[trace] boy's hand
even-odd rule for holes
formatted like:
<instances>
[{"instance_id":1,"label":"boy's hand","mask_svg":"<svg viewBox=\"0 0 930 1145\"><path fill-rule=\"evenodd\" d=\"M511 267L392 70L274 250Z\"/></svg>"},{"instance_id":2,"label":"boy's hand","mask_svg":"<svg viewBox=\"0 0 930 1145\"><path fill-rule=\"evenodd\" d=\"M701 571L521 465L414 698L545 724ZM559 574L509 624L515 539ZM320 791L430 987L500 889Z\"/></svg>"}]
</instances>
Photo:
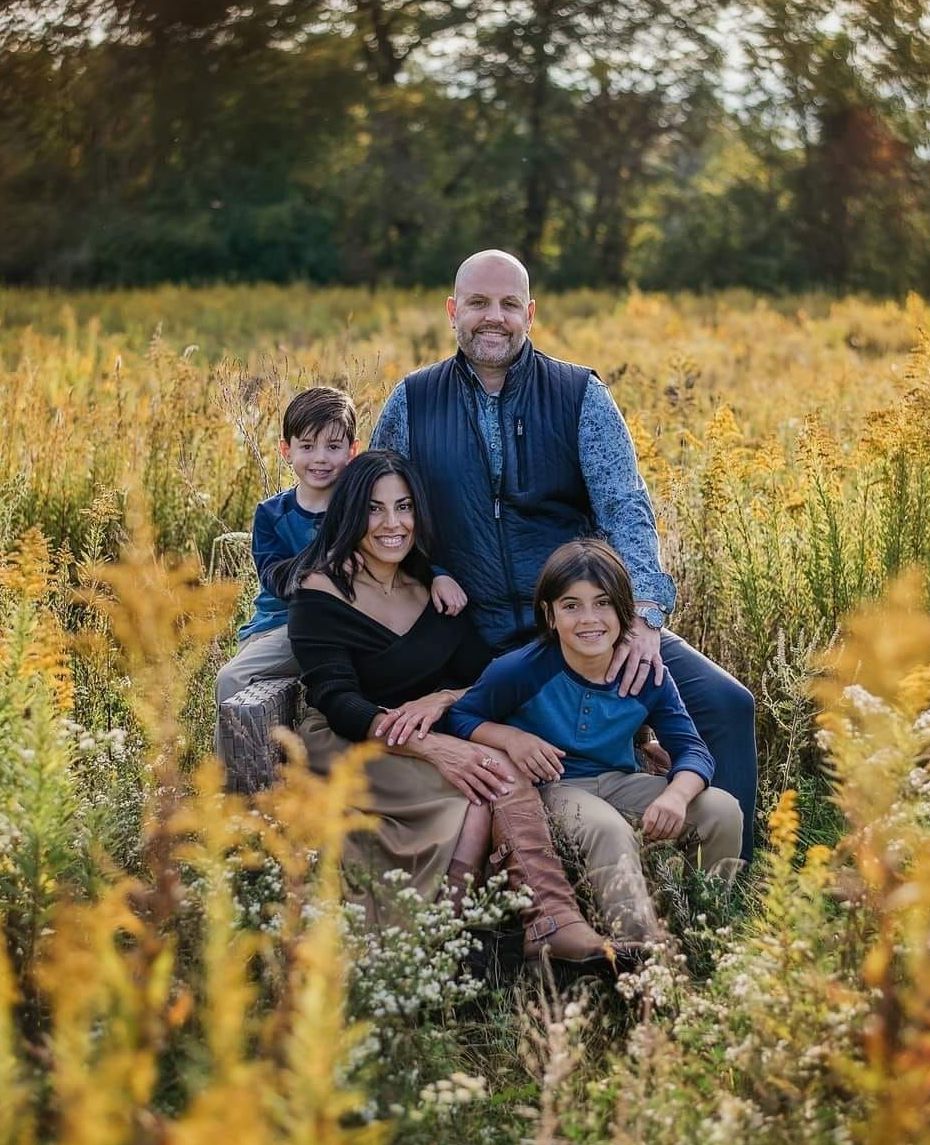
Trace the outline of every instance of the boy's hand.
<instances>
[{"instance_id":1,"label":"boy's hand","mask_svg":"<svg viewBox=\"0 0 930 1145\"><path fill-rule=\"evenodd\" d=\"M464 609L468 602L468 598L464 591L451 576L441 575L434 577L431 587L431 598L436 611L442 614L453 616L457 615Z\"/></svg>"},{"instance_id":2,"label":"boy's hand","mask_svg":"<svg viewBox=\"0 0 930 1145\"><path fill-rule=\"evenodd\" d=\"M669 786L647 807L642 816L642 825L644 837L651 841L677 838L684 828L689 799L673 786Z\"/></svg>"},{"instance_id":3,"label":"boy's hand","mask_svg":"<svg viewBox=\"0 0 930 1145\"><path fill-rule=\"evenodd\" d=\"M564 770L561 760L566 753L538 736L518 729L508 729L506 741L506 752L515 765L533 781L551 782L560 778Z\"/></svg>"}]
</instances>

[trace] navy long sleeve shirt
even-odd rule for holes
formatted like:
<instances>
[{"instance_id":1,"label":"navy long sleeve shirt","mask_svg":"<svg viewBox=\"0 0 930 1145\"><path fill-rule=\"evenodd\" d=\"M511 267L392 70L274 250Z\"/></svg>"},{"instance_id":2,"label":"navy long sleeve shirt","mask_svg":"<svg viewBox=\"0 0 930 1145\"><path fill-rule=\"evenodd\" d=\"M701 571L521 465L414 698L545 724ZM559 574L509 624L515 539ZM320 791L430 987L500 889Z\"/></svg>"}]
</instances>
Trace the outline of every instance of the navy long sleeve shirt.
<instances>
[{"instance_id":1,"label":"navy long sleeve shirt","mask_svg":"<svg viewBox=\"0 0 930 1145\"><path fill-rule=\"evenodd\" d=\"M595 685L568 667L557 642L537 641L493 660L476 683L450 710L447 716L447 730L467 740L482 722L505 724L539 736L567 753L563 761L565 779L595 776L613 768L631 772L639 770L633 747L633 735L644 722L649 723L672 759L668 780L683 770L695 772L708 784L713 777L714 762L683 703L669 672L664 673L662 685L649 680L637 696L619 696L616 683Z\"/></svg>"},{"instance_id":2,"label":"navy long sleeve shirt","mask_svg":"<svg viewBox=\"0 0 930 1145\"><path fill-rule=\"evenodd\" d=\"M295 486L259 503L255 513L252 531L252 553L260 584L260 590L254 599L253 616L239 629L238 637L240 641L285 625L288 619L288 603L274 593L268 574L280 561L297 556L315 537L326 512L305 511L297 501Z\"/></svg>"}]
</instances>

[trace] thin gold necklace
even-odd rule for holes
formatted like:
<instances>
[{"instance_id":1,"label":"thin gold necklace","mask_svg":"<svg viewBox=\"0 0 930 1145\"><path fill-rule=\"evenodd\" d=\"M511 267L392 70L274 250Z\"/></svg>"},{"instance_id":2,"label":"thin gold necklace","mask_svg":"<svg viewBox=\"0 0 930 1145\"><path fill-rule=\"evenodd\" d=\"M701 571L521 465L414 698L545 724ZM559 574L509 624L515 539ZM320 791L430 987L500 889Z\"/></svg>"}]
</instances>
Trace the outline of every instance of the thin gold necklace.
<instances>
[{"instance_id":1,"label":"thin gold necklace","mask_svg":"<svg viewBox=\"0 0 930 1145\"><path fill-rule=\"evenodd\" d=\"M365 564L362 569L362 570L368 577L379 589L383 595L390 596L393 588L393 581L391 588L387 588L379 579L374 576Z\"/></svg>"}]
</instances>

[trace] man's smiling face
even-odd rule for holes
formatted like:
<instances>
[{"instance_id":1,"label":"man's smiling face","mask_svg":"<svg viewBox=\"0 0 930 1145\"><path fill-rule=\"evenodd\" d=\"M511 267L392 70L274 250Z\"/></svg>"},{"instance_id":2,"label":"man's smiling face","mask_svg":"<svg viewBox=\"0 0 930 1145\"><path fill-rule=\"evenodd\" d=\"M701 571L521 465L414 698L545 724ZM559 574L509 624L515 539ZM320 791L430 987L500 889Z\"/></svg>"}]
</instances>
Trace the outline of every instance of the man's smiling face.
<instances>
[{"instance_id":1,"label":"man's smiling face","mask_svg":"<svg viewBox=\"0 0 930 1145\"><path fill-rule=\"evenodd\" d=\"M509 365L521 352L535 314L535 301L530 299L525 274L518 265L491 254L465 266L460 274L454 295L447 300L447 312L454 329L459 347L475 366L498 367Z\"/></svg>"}]
</instances>

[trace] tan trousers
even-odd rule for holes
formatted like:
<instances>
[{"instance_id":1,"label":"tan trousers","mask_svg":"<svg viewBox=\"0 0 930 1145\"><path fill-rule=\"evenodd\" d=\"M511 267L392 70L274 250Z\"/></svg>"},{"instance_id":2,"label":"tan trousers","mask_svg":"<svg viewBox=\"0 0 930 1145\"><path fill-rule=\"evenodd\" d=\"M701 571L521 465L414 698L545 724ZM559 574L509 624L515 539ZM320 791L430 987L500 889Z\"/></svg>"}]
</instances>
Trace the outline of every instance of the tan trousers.
<instances>
[{"instance_id":1,"label":"tan trousers","mask_svg":"<svg viewBox=\"0 0 930 1145\"><path fill-rule=\"evenodd\" d=\"M665 777L609 770L596 777L568 779L542 786L541 795L556 825L578 849L598 905L615 936L631 940L648 940L659 936L658 924L642 871L639 844L634 827L650 803L668 786ZM704 870L731 878L737 869L742 837L742 811L733 796L712 786L696 797L688 807L685 829L678 842L690 861Z\"/></svg>"},{"instance_id":2,"label":"tan trousers","mask_svg":"<svg viewBox=\"0 0 930 1145\"><path fill-rule=\"evenodd\" d=\"M219 669L216 682L216 700L219 705L256 680L300 676L300 668L293 654L286 623L267 632L254 635L241 642L235 655Z\"/></svg>"},{"instance_id":3,"label":"tan trousers","mask_svg":"<svg viewBox=\"0 0 930 1145\"><path fill-rule=\"evenodd\" d=\"M221 667L217 675L215 690L217 711L222 703L250 684L258 680L300 676L300 668L293 654L287 631L287 625L283 624L267 632L254 635L241 642L235 655ZM223 759L218 716L215 726L215 752L219 759Z\"/></svg>"}]
</instances>

